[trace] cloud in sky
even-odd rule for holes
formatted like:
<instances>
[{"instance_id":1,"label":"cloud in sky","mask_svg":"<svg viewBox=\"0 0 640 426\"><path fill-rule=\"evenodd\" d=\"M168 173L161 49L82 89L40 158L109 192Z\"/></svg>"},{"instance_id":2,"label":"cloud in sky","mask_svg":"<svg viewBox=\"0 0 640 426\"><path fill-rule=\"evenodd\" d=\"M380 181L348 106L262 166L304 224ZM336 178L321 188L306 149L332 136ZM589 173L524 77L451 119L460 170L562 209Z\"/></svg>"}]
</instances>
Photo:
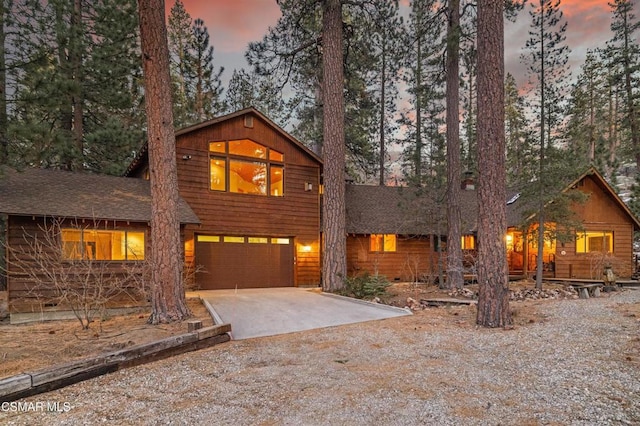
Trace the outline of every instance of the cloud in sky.
<instances>
[{"instance_id":1,"label":"cloud in sky","mask_svg":"<svg viewBox=\"0 0 640 426\"><path fill-rule=\"evenodd\" d=\"M207 27L212 39L212 43L218 52L243 54L249 42L260 40L267 31L268 27L274 25L281 15L280 10L275 0L183 0L186 9L193 19L201 18ZM175 2L170 0L166 3L167 14Z\"/></svg>"},{"instance_id":2,"label":"cloud in sky","mask_svg":"<svg viewBox=\"0 0 640 426\"><path fill-rule=\"evenodd\" d=\"M276 0L183 0L186 9L193 19L202 18L211 36L211 42L215 49L214 60L218 66L224 66L226 70L224 76L225 80L229 78L233 69L247 66L243 56L249 42L261 40L269 26L274 26L281 15ZM567 34L567 44L572 50L570 60L573 72L577 73L588 49L603 47L605 42L611 38L610 26L611 16L608 0L562 0L561 8L568 23ZM519 62L530 29L529 4L519 15L515 23L507 22L505 28L505 55L506 69L515 76L520 84L526 83L525 66ZM174 0L168 0L166 5L167 13L174 4ZM400 0L401 7L407 8L410 0ZM640 16L640 2L636 2L636 16Z\"/></svg>"}]
</instances>

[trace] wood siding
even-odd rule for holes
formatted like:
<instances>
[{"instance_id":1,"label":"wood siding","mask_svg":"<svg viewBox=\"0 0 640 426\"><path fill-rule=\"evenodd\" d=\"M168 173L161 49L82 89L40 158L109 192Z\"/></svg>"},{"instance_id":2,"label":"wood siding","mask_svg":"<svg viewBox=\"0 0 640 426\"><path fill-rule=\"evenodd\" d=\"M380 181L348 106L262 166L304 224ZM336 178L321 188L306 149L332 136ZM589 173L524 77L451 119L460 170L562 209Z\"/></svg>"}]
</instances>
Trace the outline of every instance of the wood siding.
<instances>
[{"instance_id":1,"label":"wood siding","mask_svg":"<svg viewBox=\"0 0 640 426\"><path fill-rule=\"evenodd\" d=\"M48 287L42 284L38 284L16 266L16 260L33 266L34 270L38 267L32 255L27 240L33 241L36 237L40 242L44 240L46 228L51 229L51 221L47 219L17 216L10 216L8 221L7 234L8 243L10 248L7 255L9 272L7 286L10 312L39 312L71 309L55 297L54 286ZM80 227L88 229L99 229L141 231L145 232L145 258L150 255L150 246L149 229L147 224L107 221L95 221L90 220L69 220L62 222L61 227ZM138 283L131 282L125 285L126 289L125 293L118 292L117 296L112 298L108 306L126 307L143 305L147 303L145 290L140 288ZM130 272L125 265L132 262L115 261L94 261L92 268L94 273L100 269L102 276L112 278L130 276ZM61 255L60 249L45 245L43 250L54 258ZM82 276L83 272L79 271L78 275ZM41 275L45 276L44 270Z\"/></svg>"},{"instance_id":2,"label":"wood siding","mask_svg":"<svg viewBox=\"0 0 640 426\"><path fill-rule=\"evenodd\" d=\"M185 232L186 241L185 250L187 264L194 261L194 234L283 237L293 238L296 246L294 251L295 271L295 285L318 285L320 281L320 200L319 190L320 178L320 163L285 135L254 114L253 127L245 127L243 115L177 136L178 177L180 194L201 220L201 225L187 225ZM278 151L284 154L284 196L278 197L223 192L210 190L209 163L209 142L236 140L245 138ZM312 185L312 191L305 191L305 182Z\"/></svg>"},{"instance_id":3,"label":"wood siding","mask_svg":"<svg viewBox=\"0 0 640 426\"><path fill-rule=\"evenodd\" d=\"M576 253L575 240L564 244L558 243L556 249L556 267L555 276L559 278L578 278L601 279L604 264L609 263L618 277L629 278L633 271L633 242L634 224L630 217L609 192L604 190L592 177L586 176L576 188L591 195L585 204L575 205L573 210L581 217L585 231L608 231L613 232L613 253L605 255L598 253Z\"/></svg>"},{"instance_id":4,"label":"wood siding","mask_svg":"<svg viewBox=\"0 0 640 426\"><path fill-rule=\"evenodd\" d=\"M370 235L357 235L347 237L347 266L349 275L354 276L366 273L383 275L390 281L413 281L417 278L421 280L433 281L437 275L437 254L432 251L429 237L422 236L418 237L397 236L396 252L370 252Z\"/></svg>"}]
</instances>

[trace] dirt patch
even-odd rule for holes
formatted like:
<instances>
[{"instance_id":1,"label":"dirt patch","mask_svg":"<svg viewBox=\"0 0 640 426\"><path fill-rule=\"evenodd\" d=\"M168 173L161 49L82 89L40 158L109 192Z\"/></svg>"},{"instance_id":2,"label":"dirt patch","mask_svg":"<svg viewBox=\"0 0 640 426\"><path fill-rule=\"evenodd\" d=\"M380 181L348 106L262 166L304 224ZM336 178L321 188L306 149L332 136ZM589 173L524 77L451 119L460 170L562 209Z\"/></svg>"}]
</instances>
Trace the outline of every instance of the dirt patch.
<instances>
[{"instance_id":1,"label":"dirt patch","mask_svg":"<svg viewBox=\"0 0 640 426\"><path fill-rule=\"evenodd\" d=\"M15 325L8 324L8 318L0 322L0 378L44 368L48 366L117 350L136 345L156 341L170 336L187 332L187 322L156 325L147 324L150 312L142 310L135 314L109 318L94 321L88 330L82 330L77 320L45 322ZM213 325L213 321L200 299L190 297L187 301L193 319L202 319L204 327Z\"/></svg>"},{"instance_id":2,"label":"dirt patch","mask_svg":"<svg viewBox=\"0 0 640 426\"><path fill-rule=\"evenodd\" d=\"M93 322L89 330L82 330L78 321L56 321L18 325L10 325L7 319L0 321L0 378L102 353L113 351L139 344L150 342L188 331L186 323L164 324L155 326L147 324L149 312L141 311L135 315L120 316ZM418 306L414 311L419 315L414 325L418 329L475 328L476 307L472 305L451 305L436 307ZM417 301L433 298L473 299L477 294L477 285L465 286L464 291L453 293L433 285L406 283L393 283L380 299L381 303L402 307L408 306L408 298ZM510 304L515 325L520 326L542 322L546 319L542 308L550 299L542 296L538 299L514 301ZM212 319L199 299L193 298L187 300L194 318L201 319L204 326L214 325ZM535 287L535 283L527 281L511 283L510 289L515 292L529 291ZM553 294L554 290L565 289L562 285L544 283L545 294ZM640 307L625 306L625 315L640 317ZM0 295L0 311L2 308L2 300Z\"/></svg>"}]
</instances>

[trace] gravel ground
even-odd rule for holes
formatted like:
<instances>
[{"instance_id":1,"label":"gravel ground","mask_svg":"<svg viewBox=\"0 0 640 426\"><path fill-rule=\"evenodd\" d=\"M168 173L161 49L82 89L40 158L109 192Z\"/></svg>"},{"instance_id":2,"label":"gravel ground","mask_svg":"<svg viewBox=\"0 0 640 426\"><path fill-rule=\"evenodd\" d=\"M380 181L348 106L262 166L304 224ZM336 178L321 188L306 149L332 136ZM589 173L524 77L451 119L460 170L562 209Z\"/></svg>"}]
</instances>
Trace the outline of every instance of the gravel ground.
<instances>
[{"instance_id":1,"label":"gravel ground","mask_svg":"<svg viewBox=\"0 0 640 426\"><path fill-rule=\"evenodd\" d=\"M640 425L640 321L637 314L640 301L640 290L629 290L594 299L544 301L529 305L539 319L510 330L477 329L473 323L472 307L430 309L405 317L271 337L234 341L201 351L126 370L20 401L26 412L6 405L0 413L0 423L14 425L93 425L98 424L137 425L255 424L270 425L426 425ZM46 405L58 403L58 410L47 411ZM517 303L511 305L517 311L525 308Z\"/></svg>"}]
</instances>

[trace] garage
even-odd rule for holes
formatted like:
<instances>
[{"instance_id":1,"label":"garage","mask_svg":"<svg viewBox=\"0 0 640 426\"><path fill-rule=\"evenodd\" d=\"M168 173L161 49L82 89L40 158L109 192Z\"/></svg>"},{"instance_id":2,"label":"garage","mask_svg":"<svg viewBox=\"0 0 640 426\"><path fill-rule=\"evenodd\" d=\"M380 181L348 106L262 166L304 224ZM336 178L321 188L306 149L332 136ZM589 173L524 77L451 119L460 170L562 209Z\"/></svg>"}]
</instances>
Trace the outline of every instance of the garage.
<instances>
[{"instance_id":1,"label":"garage","mask_svg":"<svg viewBox=\"0 0 640 426\"><path fill-rule=\"evenodd\" d=\"M287 287L294 286L294 249L293 238L250 236L196 235L195 257L196 263L201 269L196 276L196 284L203 290L246 288Z\"/></svg>"}]
</instances>

